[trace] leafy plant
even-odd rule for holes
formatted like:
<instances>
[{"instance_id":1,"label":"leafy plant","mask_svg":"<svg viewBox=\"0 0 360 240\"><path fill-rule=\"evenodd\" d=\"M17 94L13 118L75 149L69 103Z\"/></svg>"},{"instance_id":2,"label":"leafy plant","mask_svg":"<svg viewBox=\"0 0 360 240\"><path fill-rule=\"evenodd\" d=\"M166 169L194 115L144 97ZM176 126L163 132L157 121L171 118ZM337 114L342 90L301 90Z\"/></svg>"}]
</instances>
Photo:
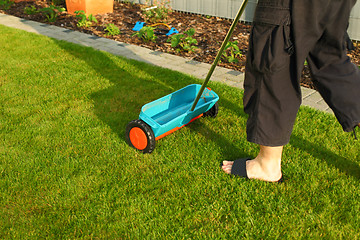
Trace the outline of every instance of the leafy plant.
<instances>
[{"instance_id":1,"label":"leafy plant","mask_svg":"<svg viewBox=\"0 0 360 240\"><path fill-rule=\"evenodd\" d=\"M108 32L104 35L110 36L113 36L121 34L120 33L120 31L118 27L111 23L107 25L105 29L105 31L106 31Z\"/></svg>"},{"instance_id":2,"label":"leafy plant","mask_svg":"<svg viewBox=\"0 0 360 240\"><path fill-rule=\"evenodd\" d=\"M27 7L24 8L24 13L28 15L34 15L38 13L39 12L36 8L36 7L32 5L33 6Z\"/></svg>"},{"instance_id":3,"label":"leafy plant","mask_svg":"<svg viewBox=\"0 0 360 240\"><path fill-rule=\"evenodd\" d=\"M140 39L141 39L146 42L153 41L151 42L155 42L157 38L154 32L155 28L150 26L145 26L137 32L132 35L132 36L136 36Z\"/></svg>"},{"instance_id":4,"label":"leafy plant","mask_svg":"<svg viewBox=\"0 0 360 240\"><path fill-rule=\"evenodd\" d=\"M198 44L197 40L191 37L195 34L195 29L192 28L184 32L184 34L177 34L170 37L170 38L166 41L171 42L171 46L174 48L176 48L176 51L180 51L182 50L190 52L190 51L193 52L198 48L194 45Z\"/></svg>"},{"instance_id":5,"label":"leafy plant","mask_svg":"<svg viewBox=\"0 0 360 240\"><path fill-rule=\"evenodd\" d=\"M143 14L146 21L149 22L155 23L157 22L164 21L168 16L168 15L171 11L171 9L169 7L169 1L163 1L159 2L155 0L155 1L151 2L153 3L153 6L150 7L143 10Z\"/></svg>"},{"instance_id":6,"label":"leafy plant","mask_svg":"<svg viewBox=\"0 0 360 240\"><path fill-rule=\"evenodd\" d=\"M58 16L58 14L65 11L65 8L59 6L51 5L49 7L40 9L39 11L43 13L46 17L49 22L55 22Z\"/></svg>"},{"instance_id":7,"label":"leafy plant","mask_svg":"<svg viewBox=\"0 0 360 240\"><path fill-rule=\"evenodd\" d=\"M6 10L10 9L10 8L14 3L14 1L10 0L0 0L0 9Z\"/></svg>"},{"instance_id":8,"label":"leafy plant","mask_svg":"<svg viewBox=\"0 0 360 240\"><path fill-rule=\"evenodd\" d=\"M77 24L78 27L90 27L94 21L96 23L98 22L96 18L91 14L87 17L84 11L82 10L78 11L75 11L76 17L80 19L79 20Z\"/></svg>"},{"instance_id":9,"label":"leafy plant","mask_svg":"<svg viewBox=\"0 0 360 240\"><path fill-rule=\"evenodd\" d=\"M238 46L238 41L234 41L234 42L229 41L225 47L225 49L222 55L229 63L235 63L239 62L238 57L240 57L242 56L242 52L240 50Z\"/></svg>"}]
</instances>

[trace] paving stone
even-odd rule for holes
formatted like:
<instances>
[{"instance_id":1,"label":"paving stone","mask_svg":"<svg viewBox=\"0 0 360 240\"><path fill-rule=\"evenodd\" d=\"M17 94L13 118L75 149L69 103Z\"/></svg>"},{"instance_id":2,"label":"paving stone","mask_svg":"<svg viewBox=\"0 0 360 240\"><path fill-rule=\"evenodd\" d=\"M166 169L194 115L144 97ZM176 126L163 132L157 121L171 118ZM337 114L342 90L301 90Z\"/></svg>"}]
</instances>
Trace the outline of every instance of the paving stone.
<instances>
[{"instance_id":1,"label":"paving stone","mask_svg":"<svg viewBox=\"0 0 360 240\"><path fill-rule=\"evenodd\" d=\"M152 55L159 56L160 56L164 53L163 52L157 51L153 51L149 53Z\"/></svg>"},{"instance_id":2,"label":"paving stone","mask_svg":"<svg viewBox=\"0 0 360 240\"><path fill-rule=\"evenodd\" d=\"M63 40L67 39L69 38L64 38L64 35L60 35L59 33L50 31L47 31L40 34L56 39ZM79 42L86 43L85 41L77 41Z\"/></svg>"},{"instance_id":3,"label":"paving stone","mask_svg":"<svg viewBox=\"0 0 360 240\"><path fill-rule=\"evenodd\" d=\"M76 39L67 39L66 41L76 44L81 44L82 42Z\"/></svg>"},{"instance_id":4,"label":"paving stone","mask_svg":"<svg viewBox=\"0 0 360 240\"><path fill-rule=\"evenodd\" d=\"M315 90L303 87L301 87L302 97L302 98L306 98L315 93L316 92Z\"/></svg>"},{"instance_id":5,"label":"paving stone","mask_svg":"<svg viewBox=\"0 0 360 240\"><path fill-rule=\"evenodd\" d=\"M231 70L227 72L227 74L234 75L234 76L238 76L242 74L241 72L233 70Z\"/></svg>"},{"instance_id":6,"label":"paving stone","mask_svg":"<svg viewBox=\"0 0 360 240\"><path fill-rule=\"evenodd\" d=\"M45 32L43 31L44 32L39 31L39 28L35 28L29 25L25 25L23 26L19 27L15 26L12 26L19 29L24 30L28 32L39 34L43 34Z\"/></svg>"},{"instance_id":7,"label":"paving stone","mask_svg":"<svg viewBox=\"0 0 360 240\"><path fill-rule=\"evenodd\" d=\"M239 82L227 81L226 82L227 85L241 89L243 88L243 84Z\"/></svg>"},{"instance_id":8,"label":"paving stone","mask_svg":"<svg viewBox=\"0 0 360 240\"><path fill-rule=\"evenodd\" d=\"M185 62L186 64L197 65L198 65L202 63L194 60L190 60Z\"/></svg>"},{"instance_id":9,"label":"paving stone","mask_svg":"<svg viewBox=\"0 0 360 240\"><path fill-rule=\"evenodd\" d=\"M170 64L167 65L163 67L168 68L172 70L182 72L186 74L192 75L193 71L190 69L189 69L182 65Z\"/></svg>"},{"instance_id":10,"label":"paving stone","mask_svg":"<svg viewBox=\"0 0 360 240\"><path fill-rule=\"evenodd\" d=\"M220 67L217 66L214 71L213 76L220 76L224 74L227 74L230 70L226 68Z\"/></svg>"},{"instance_id":11,"label":"paving stone","mask_svg":"<svg viewBox=\"0 0 360 240\"><path fill-rule=\"evenodd\" d=\"M74 32L74 31L70 29L66 29L62 31L65 33L67 33Z\"/></svg>"},{"instance_id":12,"label":"paving stone","mask_svg":"<svg viewBox=\"0 0 360 240\"><path fill-rule=\"evenodd\" d=\"M314 92L305 98L306 99L317 103L322 101L323 100L320 94L316 91Z\"/></svg>"},{"instance_id":13,"label":"paving stone","mask_svg":"<svg viewBox=\"0 0 360 240\"><path fill-rule=\"evenodd\" d=\"M335 113L331 110L332 109L328 107L325 111L326 112L332 114L333 114Z\"/></svg>"},{"instance_id":14,"label":"paving stone","mask_svg":"<svg viewBox=\"0 0 360 240\"><path fill-rule=\"evenodd\" d=\"M225 83L223 82L225 81L224 78L217 76L213 76L210 78L210 81L219 82Z\"/></svg>"},{"instance_id":15,"label":"paving stone","mask_svg":"<svg viewBox=\"0 0 360 240\"><path fill-rule=\"evenodd\" d=\"M206 78L209 72L209 70L208 69L200 68L196 70L194 74L194 76L198 77L196 78L204 79ZM214 78L214 75L212 75L211 78Z\"/></svg>"},{"instance_id":16,"label":"paving stone","mask_svg":"<svg viewBox=\"0 0 360 240\"><path fill-rule=\"evenodd\" d=\"M241 74L240 76L237 76L233 75L226 73L228 74L224 74L225 79L231 81L237 82L241 82L242 80Z\"/></svg>"}]
</instances>

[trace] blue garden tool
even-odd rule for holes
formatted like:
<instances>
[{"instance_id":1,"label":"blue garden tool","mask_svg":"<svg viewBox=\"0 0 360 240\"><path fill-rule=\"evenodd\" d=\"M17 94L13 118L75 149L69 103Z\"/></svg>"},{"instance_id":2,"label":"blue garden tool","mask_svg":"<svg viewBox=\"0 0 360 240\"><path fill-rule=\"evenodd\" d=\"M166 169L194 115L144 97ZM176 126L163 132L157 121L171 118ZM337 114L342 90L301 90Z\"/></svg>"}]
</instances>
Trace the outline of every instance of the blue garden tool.
<instances>
[{"instance_id":1,"label":"blue garden tool","mask_svg":"<svg viewBox=\"0 0 360 240\"><path fill-rule=\"evenodd\" d=\"M169 36L173 34L177 34L180 32L178 30L173 27L172 27L166 35Z\"/></svg>"},{"instance_id":2,"label":"blue garden tool","mask_svg":"<svg viewBox=\"0 0 360 240\"><path fill-rule=\"evenodd\" d=\"M136 23L133 29L131 30L135 31L139 31L145 26L143 25L147 23L139 21L137 22Z\"/></svg>"},{"instance_id":3,"label":"blue garden tool","mask_svg":"<svg viewBox=\"0 0 360 240\"><path fill-rule=\"evenodd\" d=\"M169 31L165 34L165 35L169 36L173 34L178 34L179 32L178 30L173 27L171 27L164 23L157 23L149 26L153 27L157 26L162 25L168 28ZM135 31L140 31L143 27L147 25L145 22L138 21L135 25L132 30Z\"/></svg>"},{"instance_id":4,"label":"blue garden tool","mask_svg":"<svg viewBox=\"0 0 360 240\"><path fill-rule=\"evenodd\" d=\"M183 127L198 118L205 116L216 117L218 112L218 103L219 97L214 91L205 87L209 81L234 30L236 25L245 9L248 0L244 0L240 8L210 69L202 85L195 84L189 85L179 90L145 105L142 108L138 119L129 122L126 128L126 139L129 145L144 153L150 153L154 150L156 140L168 135L173 132Z\"/></svg>"}]
</instances>

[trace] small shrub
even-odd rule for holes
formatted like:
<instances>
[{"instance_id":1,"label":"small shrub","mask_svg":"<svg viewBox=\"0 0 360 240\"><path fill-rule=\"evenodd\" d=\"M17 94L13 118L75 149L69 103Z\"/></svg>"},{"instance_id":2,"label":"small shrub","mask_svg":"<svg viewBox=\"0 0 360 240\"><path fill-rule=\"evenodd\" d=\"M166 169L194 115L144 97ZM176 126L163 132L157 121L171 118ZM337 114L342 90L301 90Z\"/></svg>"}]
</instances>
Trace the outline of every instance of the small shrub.
<instances>
[{"instance_id":1,"label":"small shrub","mask_svg":"<svg viewBox=\"0 0 360 240\"><path fill-rule=\"evenodd\" d=\"M27 7L24 8L24 13L28 15L34 15L38 13L39 12L36 8L36 7L32 5L33 6Z\"/></svg>"},{"instance_id":2,"label":"small shrub","mask_svg":"<svg viewBox=\"0 0 360 240\"><path fill-rule=\"evenodd\" d=\"M11 6L15 3L11 0L0 0L0 9L5 10L7 10L11 8Z\"/></svg>"},{"instance_id":3,"label":"small shrub","mask_svg":"<svg viewBox=\"0 0 360 240\"><path fill-rule=\"evenodd\" d=\"M184 34L177 34L170 37L170 38L166 41L171 42L171 47L175 48L178 52L183 50L189 52L193 52L198 48L194 45L197 45L198 43L196 39L192 38L192 37L195 33L195 29L192 28L184 32Z\"/></svg>"},{"instance_id":4,"label":"small shrub","mask_svg":"<svg viewBox=\"0 0 360 240\"><path fill-rule=\"evenodd\" d=\"M132 36L136 36L140 39L146 42L153 41L151 42L156 42L157 37L156 37L154 32L155 28L150 26L145 26L137 32L132 35Z\"/></svg>"},{"instance_id":5,"label":"small shrub","mask_svg":"<svg viewBox=\"0 0 360 240\"><path fill-rule=\"evenodd\" d=\"M47 20L50 22L55 22L58 16L58 14L65 11L65 8L59 7L60 6L50 5L49 7L40 9L39 11L43 13L42 14L46 16Z\"/></svg>"},{"instance_id":6,"label":"small shrub","mask_svg":"<svg viewBox=\"0 0 360 240\"><path fill-rule=\"evenodd\" d=\"M239 62L238 57L241 57L242 55L242 54L238 46L238 41L234 41L234 42L229 41L226 45L224 51L222 55L229 63L235 63Z\"/></svg>"},{"instance_id":7,"label":"small shrub","mask_svg":"<svg viewBox=\"0 0 360 240\"><path fill-rule=\"evenodd\" d=\"M76 17L79 18L77 25L79 27L90 27L93 23L93 22L97 23L98 22L96 18L91 14L87 17L84 11L82 10L78 11L75 11Z\"/></svg>"},{"instance_id":8,"label":"small shrub","mask_svg":"<svg viewBox=\"0 0 360 240\"><path fill-rule=\"evenodd\" d=\"M105 29L105 31L106 31L108 32L104 35L110 36L113 36L121 34L120 33L120 31L118 27L111 23L107 25Z\"/></svg>"},{"instance_id":9,"label":"small shrub","mask_svg":"<svg viewBox=\"0 0 360 240\"><path fill-rule=\"evenodd\" d=\"M143 16L145 20L145 21L153 23L162 22L160 21L165 21L171 11L171 10L169 7L169 0L160 2L155 0L156 1L152 1L152 6L143 10Z\"/></svg>"}]
</instances>

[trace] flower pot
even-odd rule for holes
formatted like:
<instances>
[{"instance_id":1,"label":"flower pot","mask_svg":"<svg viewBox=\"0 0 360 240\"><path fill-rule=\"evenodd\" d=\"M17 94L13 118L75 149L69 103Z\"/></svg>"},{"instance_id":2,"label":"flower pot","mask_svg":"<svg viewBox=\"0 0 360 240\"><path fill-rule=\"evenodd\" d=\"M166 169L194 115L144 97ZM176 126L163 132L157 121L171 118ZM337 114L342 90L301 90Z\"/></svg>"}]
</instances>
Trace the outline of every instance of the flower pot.
<instances>
[{"instance_id":1,"label":"flower pot","mask_svg":"<svg viewBox=\"0 0 360 240\"><path fill-rule=\"evenodd\" d=\"M99 14L112 13L113 11L113 6L114 0L66 0L66 4L67 12L71 14L76 14L73 12L83 10L86 14L87 15L93 14L94 15Z\"/></svg>"}]
</instances>

